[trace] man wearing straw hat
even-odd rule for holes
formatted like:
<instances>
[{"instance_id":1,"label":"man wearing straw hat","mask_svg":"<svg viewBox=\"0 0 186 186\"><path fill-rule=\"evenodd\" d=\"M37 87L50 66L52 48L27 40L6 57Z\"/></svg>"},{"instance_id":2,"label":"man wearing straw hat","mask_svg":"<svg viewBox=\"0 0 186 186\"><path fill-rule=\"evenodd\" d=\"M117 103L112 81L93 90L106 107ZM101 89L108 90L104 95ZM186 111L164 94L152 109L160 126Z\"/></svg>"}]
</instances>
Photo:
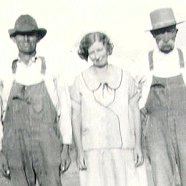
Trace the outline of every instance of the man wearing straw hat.
<instances>
[{"instance_id":1,"label":"man wearing straw hat","mask_svg":"<svg viewBox=\"0 0 186 186\"><path fill-rule=\"evenodd\" d=\"M36 56L36 47L38 43L46 34L47 30L43 28L38 28L37 24L34 18L29 15L21 15L16 21L14 28L9 30L10 37L16 44L19 52L18 56L19 57L12 62L12 74L9 78L9 81L4 81L4 87L3 96L5 116L3 122L3 139L1 155L0 167L4 174L10 177L11 185L16 186L34 186L37 180L39 185L50 186L61 186L60 173L60 165L63 172L69 167L70 161L68 147L71 142L71 129L70 106L68 91L57 76L55 77L48 73L47 65L43 57Z\"/></svg>"},{"instance_id":2,"label":"man wearing straw hat","mask_svg":"<svg viewBox=\"0 0 186 186\"><path fill-rule=\"evenodd\" d=\"M152 25L151 33L156 42L155 48L147 54L143 60L146 63L142 63L139 65L143 68L137 70L142 74L138 76L139 89L142 86L142 97L140 101L140 107L143 108L141 113L146 124L143 131L146 138L147 155L149 158L152 168L153 179L156 186L172 186L176 184L176 173L177 167L180 177L181 185L186 186L186 117L186 87L185 65L183 51L175 46L175 41L178 30L176 25L180 23L176 22L173 12L171 8L162 8L153 11L150 13L150 17Z\"/></svg>"}]
</instances>

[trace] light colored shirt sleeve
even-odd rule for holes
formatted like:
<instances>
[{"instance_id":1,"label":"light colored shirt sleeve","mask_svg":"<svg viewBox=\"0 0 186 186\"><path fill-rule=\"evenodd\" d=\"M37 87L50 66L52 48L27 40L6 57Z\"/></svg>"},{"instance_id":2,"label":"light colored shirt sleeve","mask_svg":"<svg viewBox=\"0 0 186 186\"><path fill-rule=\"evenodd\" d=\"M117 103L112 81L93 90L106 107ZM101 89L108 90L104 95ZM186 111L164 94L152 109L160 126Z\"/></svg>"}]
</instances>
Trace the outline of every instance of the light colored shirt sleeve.
<instances>
[{"instance_id":1,"label":"light colored shirt sleeve","mask_svg":"<svg viewBox=\"0 0 186 186\"><path fill-rule=\"evenodd\" d=\"M147 51L140 53L137 57L135 63L134 62L133 67L132 76L134 77L136 86L138 87L141 86L142 92L142 93L141 97L139 101L139 105L140 109L144 107L147 100L148 95L150 90L150 87L152 79L152 74L149 69L148 54L148 52Z\"/></svg>"},{"instance_id":2,"label":"light colored shirt sleeve","mask_svg":"<svg viewBox=\"0 0 186 186\"><path fill-rule=\"evenodd\" d=\"M72 134L71 117L71 103L70 99L69 88L62 78L60 76L57 81L58 90L58 94L60 102L60 115L59 124L60 130L62 137L63 144L71 144L72 142Z\"/></svg>"},{"instance_id":3,"label":"light colored shirt sleeve","mask_svg":"<svg viewBox=\"0 0 186 186\"><path fill-rule=\"evenodd\" d=\"M62 71L55 61L51 63L47 59L47 66L46 70L45 79L46 86L48 90L50 96L56 109L57 113L59 117L58 123L58 127L59 127L62 139L62 143L65 144L71 144L72 142L72 135L71 116L71 103L70 98L68 85L66 79L64 79L64 76L61 76Z\"/></svg>"},{"instance_id":4,"label":"light colored shirt sleeve","mask_svg":"<svg viewBox=\"0 0 186 186\"><path fill-rule=\"evenodd\" d=\"M129 73L128 75L128 90L129 100L136 94L137 90L136 84L135 81Z\"/></svg>"}]
</instances>

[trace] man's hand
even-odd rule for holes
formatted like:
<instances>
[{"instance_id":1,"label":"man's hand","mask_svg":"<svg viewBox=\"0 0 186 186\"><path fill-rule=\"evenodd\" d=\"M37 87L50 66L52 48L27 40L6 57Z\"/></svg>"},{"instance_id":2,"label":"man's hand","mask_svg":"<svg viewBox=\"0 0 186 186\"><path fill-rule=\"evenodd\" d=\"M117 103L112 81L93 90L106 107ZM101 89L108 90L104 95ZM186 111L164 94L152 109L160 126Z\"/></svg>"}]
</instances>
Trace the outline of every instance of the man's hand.
<instances>
[{"instance_id":1,"label":"man's hand","mask_svg":"<svg viewBox=\"0 0 186 186\"><path fill-rule=\"evenodd\" d=\"M135 79L137 90L136 96L135 96L138 101L139 101L142 95L142 91L143 87L146 82L146 81L145 77L140 77L136 76Z\"/></svg>"},{"instance_id":2,"label":"man's hand","mask_svg":"<svg viewBox=\"0 0 186 186\"><path fill-rule=\"evenodd\" d=\"M2 175L8 178L10 178L10 172L6 158L2 151L0 151L0 171Z\"/></svg>"},{"instance_id":3,"label":"man's hand","mask_svg":"<svg viewBox=\"0 0 186 186\"><path fill-rule=\"evenodd\" d=\"M146 79L143 75L143 77L136 76L135 79L138 89L142 89L145 83L146 83Z\"/></svg>"},{"instance_id":4,"label":"man's hand","mask_svg":"<svg viewBox=\"0 0 186 186\"><path fill-rule=\"evenodd\" d=\"M69 150L69 145L65 145L64 143L63 148L61 155L61 173L63 173L68 170L69 167L71 163L71 160Z\"/></svg>"}]
</instances>

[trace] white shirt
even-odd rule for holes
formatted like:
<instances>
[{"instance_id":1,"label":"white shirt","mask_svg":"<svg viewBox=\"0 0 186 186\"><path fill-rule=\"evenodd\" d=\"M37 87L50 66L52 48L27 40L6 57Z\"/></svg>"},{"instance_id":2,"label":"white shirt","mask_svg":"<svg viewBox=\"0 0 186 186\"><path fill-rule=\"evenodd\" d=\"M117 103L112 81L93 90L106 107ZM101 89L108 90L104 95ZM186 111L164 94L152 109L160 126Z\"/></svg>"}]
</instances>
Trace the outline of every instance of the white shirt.
<instances>
[{"instance_id":1,"label":"white shirt","mask_svg":"<svg viewBox=\"0 0 186 186\"><path fill-rule=\"evenodd\" d=\"M152 54L153 62L153 70L150 71L149 65L148 52L147 52L139 57L134 65L136 65L132 68L135 69L132 73L136 80L136 84L142 78L144 82L142 90L142 97L140 100L139 104L140 108L143 108L146 102L148 94L149 93L153 75L159 77L166 78L176 76L182 73L184 81L186 82L186 72L185 68L180 68L180 64L178 52L177 48L174 48L174 50L167 54L163 53L157 48L156 47L153 51L153 56ZM184 57L185 52L184 53L185 49L181 49L183 53L183 56L186 60L186 55ZM184 64L186 67L186 62Z\"/></svg>"},{"instance_id":2,"label":"white shirt","mask_svg":"<svg viewBox=\"0 0 186 186\"><path fill-rule=\"evenodd\" d=\"M68 88L66 84L60 75L56 74L56 75L51 74L51 72L47 68L45 73L41 73L42 60L44 60L44 58L40 57L35 57L30 60L30 62L26 66L19 58L17 62L16 72L14 75L12 72L12 68L8 73L6 72L1 79L2 79L3 85L2 97L3 103L3 108L4 112L6 111L6 107L13 81L15 81L21 84L26 85L31 85L39 83L43 81L45 81L46 86L51 99L57 111L57 112L60 117L59 123L60 129L62 136L63 144L71 144L72 140L71 116L71 103ZM2 139L3 135L3 129L1 124L0 126L0 139ZM1 143L0 146L1 148Z\"/></svg>"}]
</instances>

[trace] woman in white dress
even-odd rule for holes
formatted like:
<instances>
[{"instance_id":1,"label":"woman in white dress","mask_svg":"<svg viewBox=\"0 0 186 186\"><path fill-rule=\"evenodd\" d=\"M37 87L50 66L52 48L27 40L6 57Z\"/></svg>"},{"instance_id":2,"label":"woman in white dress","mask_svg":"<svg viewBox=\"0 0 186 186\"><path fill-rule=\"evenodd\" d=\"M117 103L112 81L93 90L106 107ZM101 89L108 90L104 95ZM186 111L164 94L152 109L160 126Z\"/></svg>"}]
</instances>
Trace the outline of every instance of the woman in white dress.
<instances>
[{"instance_id":1,"label":"woman in white dress","mask_svg":"<svg viewBox=\"0 0 186 186\"><path fill-rule=\"evenodd\" d=\"M108 36L100 32L93 32L85 35L81 40L78 53L81 58L87 61L91 60L93 65L76 77L73 85L71 89L72 109L72 120L73 134L77 152L77 163L80 175L80 186L147 186L146 171L143 162L143 157L141 145L141 129L139 109L138 110L137 92L134 81L130 75L125 71L115 66L108 63L108 57L112 54L113 46Z\"/></svg>"}]
</instances>

